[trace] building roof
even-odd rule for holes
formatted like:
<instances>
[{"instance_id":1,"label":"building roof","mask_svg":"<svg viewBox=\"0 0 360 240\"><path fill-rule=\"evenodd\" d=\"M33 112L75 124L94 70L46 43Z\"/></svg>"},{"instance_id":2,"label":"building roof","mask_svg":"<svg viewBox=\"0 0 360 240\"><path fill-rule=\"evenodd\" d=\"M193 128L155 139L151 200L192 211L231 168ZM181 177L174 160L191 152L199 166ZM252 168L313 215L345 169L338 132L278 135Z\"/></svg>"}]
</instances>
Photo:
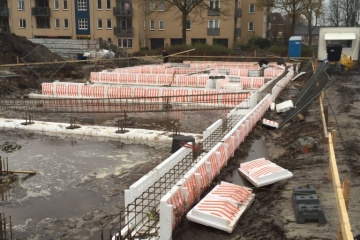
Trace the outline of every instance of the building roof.
<instances>
[{"instance_id":1,"label":"building roof","mask_svg":"<svg viewBox=\"0 0 360 240\"><path fill-rule=\"evenodd\" d=\"M270 18L270 23L273 25L285 25L285 20L283 16L279 13L271 13Z\"/></svg>"},{"instance_id":2,"label":"building roof","mask_svg":"<svg viewBox=\"0 0 360 240\"><path fill-rule=\"evenodd\" d=\"M306 26L298 26L295 28L294 35L308 35L308 27ZM312 34L313 35L319 35L320 26L317 26L313 29Z\"/></svg>"}]
</instances>

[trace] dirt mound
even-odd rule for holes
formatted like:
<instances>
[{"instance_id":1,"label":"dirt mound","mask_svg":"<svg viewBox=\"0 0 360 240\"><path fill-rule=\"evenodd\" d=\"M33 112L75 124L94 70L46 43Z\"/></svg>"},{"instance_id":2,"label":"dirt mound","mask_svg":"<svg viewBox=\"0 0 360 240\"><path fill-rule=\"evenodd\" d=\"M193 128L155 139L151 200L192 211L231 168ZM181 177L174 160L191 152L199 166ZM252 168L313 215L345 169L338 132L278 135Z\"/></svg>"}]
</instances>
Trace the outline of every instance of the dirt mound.
<instances>
[{"instance_id":1,"label":"dirt mound","mask_svg":"<svg viewBox=\"0 0 360 240\"><path fill-rule=\"evenodd\" d=\"M24 62L48 62L61 61L62 58L48 49L42 45L36 44L28 40L24 37L18 36L14 34L4 33L0 33L0 64L16 64L19 58L19 63Z\"/></svg>"}]
</instances>

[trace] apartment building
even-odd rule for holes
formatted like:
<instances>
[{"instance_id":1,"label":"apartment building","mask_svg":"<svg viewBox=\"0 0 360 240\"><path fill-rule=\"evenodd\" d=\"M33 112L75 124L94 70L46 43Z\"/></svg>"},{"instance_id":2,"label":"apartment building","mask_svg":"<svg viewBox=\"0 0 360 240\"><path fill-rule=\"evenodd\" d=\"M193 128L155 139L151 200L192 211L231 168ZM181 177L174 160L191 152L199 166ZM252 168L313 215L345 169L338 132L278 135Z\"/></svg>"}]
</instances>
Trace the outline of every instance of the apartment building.
<instances>
[{"instance_id":1,"label":"apartment building","mask_svg":"<svg viewBox=\"0 0 360 240\"><path fill-rule=\"evenodd\" d=\"M162 48L182 43L181 18L180 11L174 7L166 6L162 0L139 0L135 1L127 0L0 0L0 30L31 38L89 39L103 41L110 41L122 48L126 48L130 53L135 52L143 48ZM209 8L191 12L186 20L186 44L204 43L209 44L219 44L232 48L245 43L253 36L265 37L266 31L266 18L263 12L256 11L255 0L208 0Z\"/></svg>"}]
</instances>

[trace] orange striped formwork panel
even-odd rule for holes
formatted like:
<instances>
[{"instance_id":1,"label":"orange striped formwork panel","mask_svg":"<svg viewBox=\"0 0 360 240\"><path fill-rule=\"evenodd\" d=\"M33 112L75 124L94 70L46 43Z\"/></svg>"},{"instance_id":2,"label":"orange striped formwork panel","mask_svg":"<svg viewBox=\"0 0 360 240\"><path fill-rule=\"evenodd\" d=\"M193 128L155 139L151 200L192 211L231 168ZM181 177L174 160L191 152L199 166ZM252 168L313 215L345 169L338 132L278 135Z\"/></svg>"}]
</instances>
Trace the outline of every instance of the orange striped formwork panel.
<instances>
[{"instance_id":1,"label":"orange striped formwork panel","mask_svg":"<svg viewBox=\"0 0 360 240\"><path fill-rule=\"evenodd\" d=\"M287 170L264 158L260 158L245 163L241 163L239 170L242 175L251 182L254 186L259 187L265 186L273 183L291 178L293 174Z\"/></svg>"},{"instance_id":2,"label":"orange striped formwork panel","mask_svg":"<svg viewBox=\"0 0 360 240\"><path fill-rule=\"evenodd\" d=\"M236 226L242 215L251 205L255 198L255 195L253 194L251 189L233 184L222 182L218 185L198 203L195 207L190 210L186 216L188 220L192 221L224 231L232 233Z\"/></svg>"}]
</instances>

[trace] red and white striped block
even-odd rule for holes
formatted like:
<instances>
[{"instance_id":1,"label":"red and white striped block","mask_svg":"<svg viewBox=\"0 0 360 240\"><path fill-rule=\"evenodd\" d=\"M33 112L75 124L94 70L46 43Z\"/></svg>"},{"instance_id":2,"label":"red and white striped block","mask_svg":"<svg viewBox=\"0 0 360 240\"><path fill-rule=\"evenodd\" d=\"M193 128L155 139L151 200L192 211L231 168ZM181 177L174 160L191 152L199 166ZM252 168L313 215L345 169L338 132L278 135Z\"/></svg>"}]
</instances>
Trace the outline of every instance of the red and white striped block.
<instances>
[{"instance_id":1,"label":"red and white striped block","mask_svg":"<svg viewBox=\"0 0 360 240\"><path fill-rule=\"evenodd\" d=\"M224 182L221 182L221 184L217 186L202 200L192 209L188 212L187 217L188 220L192 221L224 231L232 233L238 222L242 214L249 208L255 197L252 193L251 189L247 188Z\"/></svg>"},{"instance_id":2,"label":"red and white striped block","mask_svg":"<svg viewBox=\"0 0 360 240\"><path fill-rule=\"evenodd\" d=\"M283 180L291 178L293 174L287 170L264 158L260 158L252 161L240 164L239 170L242 175L251 182L254 186L259 187L265 186Z\"/></svg>"},{"instance_id":3,"label":"red and white striped block","mask_svg":"<svg viewBox=\"0 0 360 240\"><path fill-rule=\"evenodd\" d=\"M279 123L275 121L270 120L265 118L262 119L262 124L268 126L272 127L277 128L279 127Z\"/></svg>"},{"instance_id":4,"label":"red and white striped block","mask_svg":"<svg viewBox=\"0 0 360 240\"><path fill-rule=\"evenodd\" d=\"M52 83L42 83L42 94L45 95L54 95L54 84Z\"/></svg>"}]
</instances>

